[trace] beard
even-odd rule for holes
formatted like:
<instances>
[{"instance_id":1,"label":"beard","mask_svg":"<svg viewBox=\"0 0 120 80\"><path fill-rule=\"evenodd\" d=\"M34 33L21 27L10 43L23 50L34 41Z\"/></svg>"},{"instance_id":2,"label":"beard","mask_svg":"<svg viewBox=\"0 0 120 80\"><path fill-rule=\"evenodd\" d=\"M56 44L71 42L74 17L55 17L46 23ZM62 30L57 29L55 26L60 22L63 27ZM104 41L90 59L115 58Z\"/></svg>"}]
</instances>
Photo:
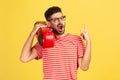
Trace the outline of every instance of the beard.
<instances>
[{"instance_id":1,"label":"beard","mask_svg":"<svg viewBox=\"0 0 120 80\"><path fill-rule=\"evenodd\" d=\"M53 32L57 35L61 35L64 34L65 30L65 25L61 24L59 24L58 23L57 28L53 28Z\"/></svg>"}]
</instances>

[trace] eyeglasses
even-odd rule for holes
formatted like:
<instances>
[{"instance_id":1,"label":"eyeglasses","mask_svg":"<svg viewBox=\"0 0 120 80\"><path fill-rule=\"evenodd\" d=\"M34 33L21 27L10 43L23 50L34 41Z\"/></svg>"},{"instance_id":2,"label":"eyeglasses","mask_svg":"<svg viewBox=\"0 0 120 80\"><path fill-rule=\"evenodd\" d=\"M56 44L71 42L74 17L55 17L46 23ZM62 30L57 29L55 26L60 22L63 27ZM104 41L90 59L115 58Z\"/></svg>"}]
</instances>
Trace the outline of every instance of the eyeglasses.
<instances>
[{"instance_id":1,"label":"eyeglasses","mask_svg":"<svg viewBox=\"0 0 120 80\"><path fill-rule=\"evenodd\" d=\"M56 23L57 22L60 20L65 21L66 16L62 16L58 18L52 18L47 21L52 21Z\"/></svg>"}]
</instances>

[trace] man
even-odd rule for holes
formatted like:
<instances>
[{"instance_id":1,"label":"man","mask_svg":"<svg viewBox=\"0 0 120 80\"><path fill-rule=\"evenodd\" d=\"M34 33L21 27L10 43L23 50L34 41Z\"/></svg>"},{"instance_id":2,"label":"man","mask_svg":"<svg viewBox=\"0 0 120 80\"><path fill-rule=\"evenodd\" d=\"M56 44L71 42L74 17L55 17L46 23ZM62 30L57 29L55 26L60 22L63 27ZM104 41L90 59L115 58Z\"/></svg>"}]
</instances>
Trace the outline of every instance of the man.
<instances>
[{"instance_id":1,"label":"man","mask_svg":"<svg viewBox=\"0 0 120 80\"><path fill-rule=\"evenodd\" d=\"M80 36L69 34L65 34L65 17L62 12L60 8L56 6L52 6L54 7L50 7L45 13L46 23L47 25L39 23L35 24L33 29L28 38L24 46L23 47L20 59L21 59L22 62L27 62L32 60L33 59L41 59L42 57L43 61L44 79L45 80L77 80L77 70L78 66L83 70L85 71L88 70L90 62L91 54L91 43L86 26L84 31L83 33L82 31ZM45 26L50 26L55 34L55 44L53 47L49 48L42 48L38 42L32 47L33 40L36 33L40 28L47 27ZM83 40L87 41L86 42L86 44L84 46Z\"/></svg>"}]
</instances>

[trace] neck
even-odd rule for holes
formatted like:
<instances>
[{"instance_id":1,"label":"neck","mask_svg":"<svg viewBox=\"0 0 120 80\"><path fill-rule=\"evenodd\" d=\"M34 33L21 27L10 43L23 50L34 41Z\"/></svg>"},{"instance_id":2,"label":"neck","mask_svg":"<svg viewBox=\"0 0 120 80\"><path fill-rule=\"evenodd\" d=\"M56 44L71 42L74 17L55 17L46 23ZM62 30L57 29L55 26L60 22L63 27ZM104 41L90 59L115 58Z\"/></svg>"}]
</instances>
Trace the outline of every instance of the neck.
<instances>
[{"instance_id":1,"label":"neck","mask_svg":"<svg viewBox=\"0 0 120 80\"><path fill-rule=\"evenodd\" d=\"M58 38L64 37L66 34L57 35L56 33L55 37Z\"/></svg>"}]
</instances>

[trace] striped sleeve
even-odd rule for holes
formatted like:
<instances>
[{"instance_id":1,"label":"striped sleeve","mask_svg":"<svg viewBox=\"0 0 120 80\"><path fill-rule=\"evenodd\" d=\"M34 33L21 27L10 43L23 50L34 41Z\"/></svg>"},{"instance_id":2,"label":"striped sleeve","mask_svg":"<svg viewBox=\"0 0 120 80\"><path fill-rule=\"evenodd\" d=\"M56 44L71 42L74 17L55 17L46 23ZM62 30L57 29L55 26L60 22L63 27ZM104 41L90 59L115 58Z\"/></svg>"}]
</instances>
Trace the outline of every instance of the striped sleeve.
<instances>
[{"instance_id":1,"label":"striped sleeve","mask_svg":"<svg viewBox=\"0 0 120 80\"><path fill-rule=\"evenodd\" d=\"M85 45L81 37L78 37L77 43L78 45L78 58L83 57L85 50Z\"/></svg>"},{"instance_id":2,"label":"striped sleeve","mask_svg":"<svg viewBox=\"0 0 120 80\"><path fill-rule=\"evenodd\" d=\"M39 44L38 41L33 47L36 51L38 56L34 59L38 60L42 58L42 48Z\"/></svg>"}]
</instances>

